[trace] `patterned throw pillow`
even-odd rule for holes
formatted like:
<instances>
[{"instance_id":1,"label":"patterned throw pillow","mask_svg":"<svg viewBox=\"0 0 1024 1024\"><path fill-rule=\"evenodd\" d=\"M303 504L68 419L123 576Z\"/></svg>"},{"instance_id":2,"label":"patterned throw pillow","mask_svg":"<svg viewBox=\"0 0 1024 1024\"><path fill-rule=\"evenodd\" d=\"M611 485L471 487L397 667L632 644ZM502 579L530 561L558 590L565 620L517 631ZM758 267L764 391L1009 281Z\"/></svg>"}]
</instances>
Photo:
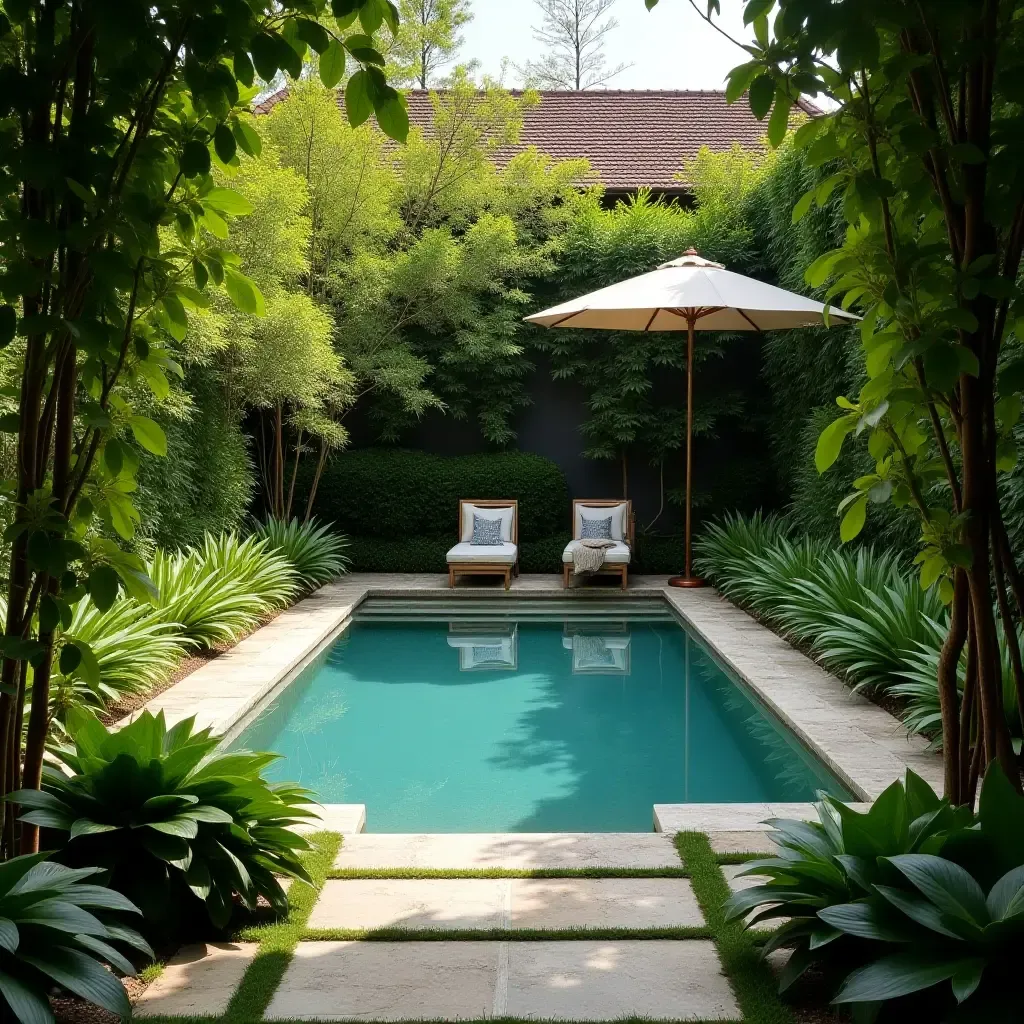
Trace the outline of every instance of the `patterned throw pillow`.
<instances>
[{"instance_id":1,"label":"patterned throw pillow","mask_svg":"<svg viewBox=\"0 0 1024 1024\"><path fill-rule=\"evenodd\" d=\"M581 518L581 530L580 539L612 539L611 531L612 517L602 519L595 519Z\"/></svg>"},{"instance_id":2,"label":"patterned throw pillow","mask_svg":"<svg viewBox=\"0 0 1024 1024\"><path fill-rule=\"evenodd\" d=\"M502 543L502 528L501 520L485 518L474 514L473 519L473 533L471 544L475 546L496 546Z\"/></svg>"}]
</instances>

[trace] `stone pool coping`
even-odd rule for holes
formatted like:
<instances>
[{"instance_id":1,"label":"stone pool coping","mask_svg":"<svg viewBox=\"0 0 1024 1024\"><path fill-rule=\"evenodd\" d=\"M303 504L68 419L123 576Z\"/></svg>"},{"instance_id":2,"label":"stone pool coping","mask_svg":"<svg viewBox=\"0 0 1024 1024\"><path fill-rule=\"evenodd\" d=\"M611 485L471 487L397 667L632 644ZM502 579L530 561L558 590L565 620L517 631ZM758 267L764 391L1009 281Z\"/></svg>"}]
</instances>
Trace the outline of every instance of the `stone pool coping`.
<instances>
[{"instance_id":1,"label":"stone pool coping","mask_svg":"<svg viewBox=\"0 0 1024 1024\"><path fill-rule=\"evenodd\" d=\"M667 577L632 577L628 591L593 584L565 592L559 575L527 575L514 580L510 591L485 585L464 585L450 590L443 574L351 574L303 599L256 632L149 701L142 710L164 712L169 725L194 715L200 728L209 727L228 742L343 629L359 605L369 597L513 600L517 597L579 598L590 601L662 598L729 671L826 766L859 801L872 800L910 767L941 792L942 762L921 737L907 736L902 724L710 588L685 590L668 587ZM771 816L771 804L730 805L715 805L717 830L748 832L752 818ZM656 828L677 832L679 822L697 822L689 805L658 805ZM138 711L117 724L126 724Z\"/></svg>"}]
</instances>

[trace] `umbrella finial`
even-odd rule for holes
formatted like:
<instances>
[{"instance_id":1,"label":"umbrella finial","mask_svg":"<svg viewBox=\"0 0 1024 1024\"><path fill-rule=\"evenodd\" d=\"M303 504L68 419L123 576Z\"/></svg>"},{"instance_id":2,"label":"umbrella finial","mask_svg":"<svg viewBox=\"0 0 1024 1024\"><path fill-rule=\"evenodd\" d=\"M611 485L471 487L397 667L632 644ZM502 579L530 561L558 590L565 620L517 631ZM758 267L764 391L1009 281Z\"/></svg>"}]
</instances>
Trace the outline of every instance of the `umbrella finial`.
<instances>
[{"instance_id":1,"label":"umbrella finial","mask_svg":"<svg viewBox=\"0 0 1024 1024\"><path fill-rule=\"evenodd\" d=\"M714 269L724 269L724 265L707 260L700 255L695 248L691 247L684 252L682 256L674 260L661 264L658 269L663 269L677 267L700 267Z\"/></svg>"}]
</instances>

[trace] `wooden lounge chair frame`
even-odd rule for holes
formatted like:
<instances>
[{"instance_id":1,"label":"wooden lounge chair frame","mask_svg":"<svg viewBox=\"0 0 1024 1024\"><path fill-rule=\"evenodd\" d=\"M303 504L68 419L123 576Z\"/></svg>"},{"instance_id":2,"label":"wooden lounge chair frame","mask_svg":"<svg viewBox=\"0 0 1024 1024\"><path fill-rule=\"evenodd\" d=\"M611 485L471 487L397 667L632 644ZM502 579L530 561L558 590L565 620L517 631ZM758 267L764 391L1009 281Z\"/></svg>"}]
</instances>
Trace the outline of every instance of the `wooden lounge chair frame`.
<instances>
[{"instance_id":1,"label":"wooden lounge chair frame","mask_svg":"<svg viewBox=\"0 0 1024 1024\"><path fill-rule=\"evenodd\" d=\"M457 575L496 575L504 577L504 590L509 590L512 576L519 576L518 551L518 499L499 500L495 499L474 500L470 499L461 499L459 503L457 543L461 543L464 506L469 505L481 508L513 508L511 528L511 543L517 546L516 560L513 564L503 563L448 563L449 588L454 588Z\"/></svg>"},{"instance_id":2,"label":"wooden lounge chair frame","mask_svg":"<svg viewBox=\"0 0 1024 1024\"><path fill-rule=\"evenodd\" d=\"M632 554L635 541L635 519L630 499L573 499L571 516L571 540L579 539L575 536L577 508L581 506L593 508L612 508L625 504L624 540L628 545ZM628 589L628 578L629 562L623 563L606 564L595 574L620 576L621 590ZM572 577L572 562L563 562L563 589L569 589Z\"/></svg>"}]
</instances>

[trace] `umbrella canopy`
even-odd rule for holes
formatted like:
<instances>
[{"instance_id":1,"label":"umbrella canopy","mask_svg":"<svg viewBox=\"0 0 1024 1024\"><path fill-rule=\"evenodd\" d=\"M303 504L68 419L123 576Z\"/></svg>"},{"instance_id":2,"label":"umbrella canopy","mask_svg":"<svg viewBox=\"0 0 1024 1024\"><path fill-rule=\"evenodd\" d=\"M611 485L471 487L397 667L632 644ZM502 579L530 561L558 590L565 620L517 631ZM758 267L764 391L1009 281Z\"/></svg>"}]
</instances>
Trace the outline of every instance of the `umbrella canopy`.
<instances>
[{"instance_id":1,"label":"umbrella canopy","mask_svg":"<svg viewBox=\"0 0 1024 1024\"><path fill-rule=\"evenodd\" d=\"M663 264L656 270L624 281L524 318L529 322L546 327L584 328L623 331L687 331L687 401L685 563L684 574L669 581L676 586L700 586L703 582L692 575L691 527L692 485L693 351L695 330L716 331L760 331L850 323L861 319L852 313L726 270L723 265L706 260L691 248L679 258Z\"/></svg>"},{"instance_id":2,"label":"umbrella canopy","mask_svg":"<svg viewBox=\"0 0 1024 1024\"><path fill-rule=\"evenodd\" d=\"M823 303L735 273L688 250L681 258L665 263L654 271L620 282L525 318L529 322L546 327L564 327L632 331L686 331L692 318L700 331L757 331L815 326L831 321L845 323L860 319L852 313L829 306L827 322Z\"/></svg>"}]
</instances>

